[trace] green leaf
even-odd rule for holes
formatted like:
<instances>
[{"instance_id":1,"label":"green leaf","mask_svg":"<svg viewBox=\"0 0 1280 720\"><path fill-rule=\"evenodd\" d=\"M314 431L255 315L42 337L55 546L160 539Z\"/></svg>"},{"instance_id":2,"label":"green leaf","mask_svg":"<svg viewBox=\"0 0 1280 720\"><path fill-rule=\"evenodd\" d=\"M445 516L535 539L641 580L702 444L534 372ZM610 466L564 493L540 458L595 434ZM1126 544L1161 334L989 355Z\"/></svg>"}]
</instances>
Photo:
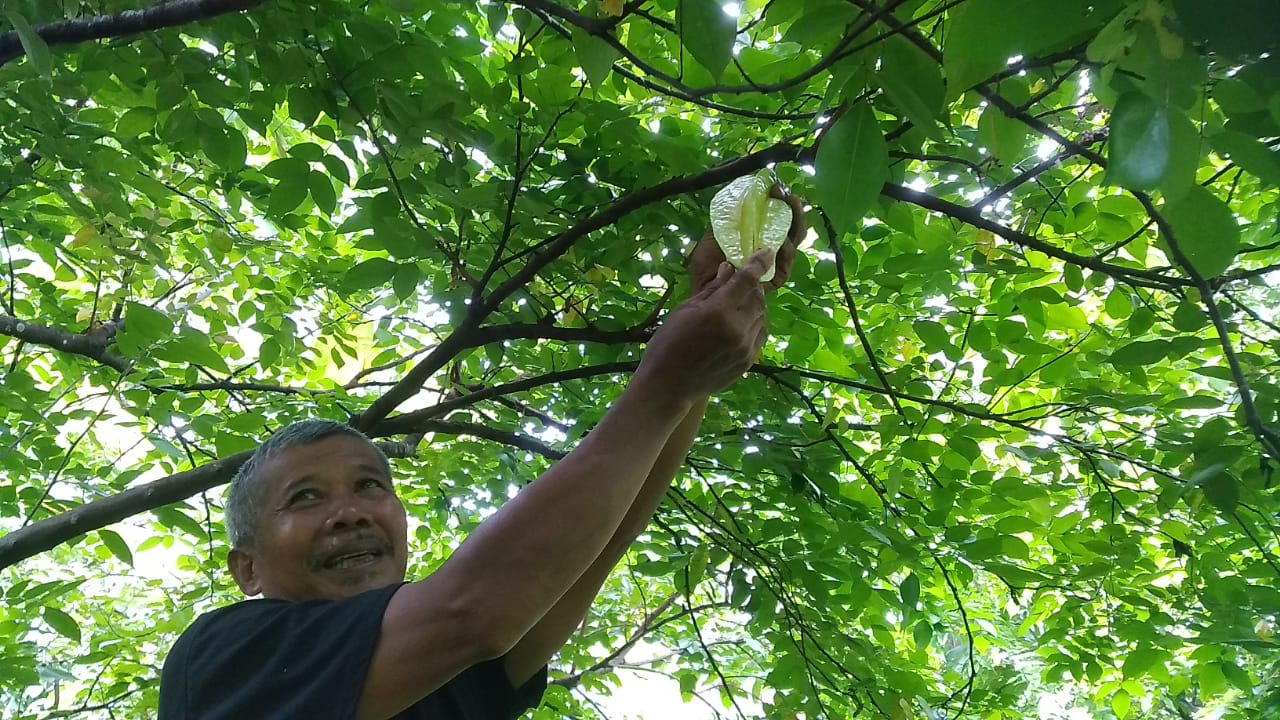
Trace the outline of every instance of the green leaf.
<instances>
[{"instance_id":1,"label":"green leaf","mask_svg":"<svg viewBox=\"0 0 1280 720\"><path fill-rule=\"evenodd\" d=\"M719 81L731 59L737 32L737 21L724 12L723 5L719 0L678 0L677 21L681 43L697 61Z\"/></svg>"},{"instance_id":2,"label":"green leaf","mask_svg":"<svg viewBox=\"0 0 1280 720\"><path fill-rule=\"evenodd\" d=\"M704 545L698 545L690 556L688 563L682 570L681 587L685 596L689 597L703 579L709 562L709 549Z\"/></svg>"},{"instance_id":3,"label":"green leaf","mask_svg":"<svg viewBox=\"0 0 1280 720\"><path fill-rule=\"evenodd\" d=\"M374 257L360 263L347 272L343 279L343 287L348 290L365 290L384 285L397 273L398 265L386 258Z\"/></svg>"},{"instance_id":4,"label":"green leaf","mask_svg":"<svg viewBox=\"0 0 1280 720\"><path fill-rule=\"evenodd\" d=\"M264 167L262 172L267 176L277 178L278 182L271 191L268 202L268 212L277 216L287 214L298 208L309 194L311 170L308 162L298 157L276 159Z\"/></svg>"},{"instance_id":5,"label":"green leaf","mask_svg":"<svg viewBox=\"0 0 1280 720\"><path fill-rule=\"evenodd\" d=\"M1162 210L1165 218L1172 229L1179 249L1199 275L1205 278L1215 277L1229 268L1241 246L1240 228L1231 209L1208 190L1197 186L1190 189L1181 197L1166 202Z\"/></svg>"},{"instance_id":6,"label":"green leaf","mask_svg":"<svg viewBox=\"0 0 1280 720\"><path fill-rule=\"evenodd\" d=\"M917 648L924 648L929 646L933 638L934 630L932 624L926 620L922 619L915 624L913 628L913 638Z\"/></svg>"},{"instance_id":7,"label":"green leaf","mask_svg":"<svg viewBox=\"0 0 1280 720\"><path fill-rule=\"evenodd\" d=\"M991 105L984 110L979 121L978 130L980 140L993 156L1006 165L1014 165L1026 155L1027 128L1021 122L1006 116L999 108Z\"/></svg>"},{"instance_id":8,"label":"green leaf","mask_svg":"<svg viewBox=\"0 0 1280 720\"><path fill-rule=\"evenodd\" d=\"M1117 288L1109 293L1105 301L1104 307L1108 315L1116 319L1123 319L1129 317L1134 311L1133 303L1130 292L1126 289L1122 288Z\"/></svg>"},{"instance_id":9,"label":"green leaf","mask_svg":"<svg viewBox=\"0 0 1280 720\"><path fill-rule=\"evenodd\" d=\"M1224 676L1234 687L1246 693L1251 693L1254 688L1254 682L1250 672L1235 662L1221 662L1220 667Z\"/></svg>"},{"instance_id":10,"label":"green leaf","mask_svg":"<svg viewBox=\"0 0 1280 720\"><path fill-rule=\"evenodd\" d=\"M125 305L125 326L131 334L135 336L138 344L145 345L173 334L174 324L167 316L160 312L141 304L129 301Z\"/></svg>"},{"instance_id":11,"label":"green leaf","mask_svg":"<svg viewBox=\"0 0 1280 720\"><path fill-rule=\"evenodd\" d=\"M1135 190L1152 190L1161 184L1169 167L1171 155L1171 137L1169 109L1156 103L1142 93L1130 92L1120 97L1110 119L1109 130L1109 154L1106 181L1111 184L1119 185Z\"/></svg>"},{"instance_id":12,"label":"green leaf","mask_svg":"<svg viewBox=\"0 0 1280 720\"><path fill-rule=\"evenodd\" d=\"M1221 471L1212 474L1203 481L1200 486L1207 499L1224 514L1231 514L1239 503L1239 486L1235 478L1229 472Z\"/></svg>"},{"instance_id":13,"label":"green leaf","mask_svg":"<svg viewBox=\"0 0 1280 720\"><path fill-rule=\"evenodd\" d=\"M180 506L167 506L155 509L153 513L158 521L165 527L172 530L181 530L191 537L202 542L207 541L208 532L204 526L178 509Z\"/></svg>"},{"instance_id":14,"label":"green leaf","mask_svg":"<svg viewBox=\"0 0 1280 720\"><path fill-rule=\"evenodd\" d=\"M310 192L309 181L309 175L295 176L291 175L279 181L271 191L268 202L268 212L277 216L288 214L298 208L305 200Z\"/></svg>"},{"instance_id":15,"label":"green leaf","mask_svg":"<svg viewBox=\"0 0 1280 720\"><path fill-rule=\"evenodd\" d=\"M899 585L900 596L904 607L908 611L916 609L919 603L920 587L919 579L914 573L910 573L903 579Z\"/></svg>"},{"instance_id":16,"label":"green leaf","mask_svg":"<svg viewBox=\"0 0 1280 720\"><path fill-rule=\"evenodd\" d=\"M1269 185L1280 186L1280 152L1269 148L1261 142L1243 133L1229 130L1213 137L1211 141L1215 150L1243 169Z\"/></svg>"},{"instance_id":17,"label":"green leaf","mask_svg":"<svg viewBox=\"0 0 1280 720\"><path fill-rule=\"evenodd\" d=\"M1130 711L1131 703L1131 699L1128 693L1123 690L1117 690L1112 696L1110 703L1112 709L1119 720L1126 720Z\"/></svg>"},{"instance_id":18,"label":"green leaf","mask_svg":"<svg viewBox=\"0 0 1280 720\"><path fill-rule=\"evenodd\" d=\"M680 691L686 702L691 699L697 687L698 678L696 674L689 671L677 673L677 679Z\"/></svg>"},{"instance_id":19,"label":"green leaf","mask_svg":"<svg viewBox=\"0 0 1280 720\"><path fill-rule=\"evenodd\" d=\"M116 124L116 133L121 136L129 138L135 138L147 132L154 130L156 119L155 113L152 109L143 107L136 107L128 110L119 118Z\"/></svg>"},{"instance_id":20,"label":"green leaf","mask_svg":"<svg viewBox=\"0 0 1280 720\"><path fill-rule=\"evenodd\" d=\"M1227 683L1221 663L1213 662L1209 663L1202 663L1197 666L1195 675L1199 689L1200 698L1206 703L1217 697L1221 696L1226 687Z\"/></svg>"},{"instance_id":21,"label":"green leaf","mask_svg":"<svg viewBox=\"0 0 1280 720\"><path fill-rule=\"evenodd\" d=\"M292 145L288 151L290 155L301 160L305 163L316 162L322 160L325 155L324 150L318 144L311 142L303 142ZM290 163L289 166L289 174L303 174L302 166Z\"/></svg>"},{"instance_id":22,"label":"green leaf","mask_svg":"<svg viewBox=\"0 0 1280 720\"><path fill-rule=\"evenodd\" d=\"M13 26L25 54L37 72L46 77L51 77L53 64L49 47L43 38L36 32L23 15L13 11L6 12L6 17Z\"/></svg>"},{"instance_id":23,"label":"green leaf","mask_svg":"<svg viewBox=\"0 0 1280 720\"><path fill-rule=\"evenodd\" d=\"M1125 678L1130 679L1137 678L1141 676L1154 666L1165 661L1168 657L1168 652L1148 646L1140 646L1126 656L1122 666L1122 671Z\"/></svg>"},{"instance_id":24,"label":"green leaf","mask_svg":"<svg viewBox=\"0 0 1280 720\"><path fill-rule=\"evenodd\" d=\"M1017 55L1031 58L1077 39L1083 39L1089 31L1106 23L1119 8L1117 0L1055 0L1051 3L1040 0L969 0L956 9L949 24L943 56L949 96L955 97L1006 67L1009 59Z\"/></svg>"},{"instance_id":25,"label":"green leaf","mask_svg":"<svg viewBox=\"0 0 1280 720\"><path fill-rule=\"evenodd\" d=\"M1187 37L1205 41L1212 50L1231 59L1243 55L1257 55L1270 49L1276 50L1276 28L1280 26L1280 6L1271 0L1236 0L1226 3L1214 3L1201 0L1171 0L1181 24L1183 32Z\"/></svg>"},{"instance_id":26,"label":"green leaf","mask_svg":"<svg viewBox=\"0 0 1280 720\"><path fill-rule=\"evenodd\" d=\"M939 66L921 50L901 36L892 36L883 45L880 68L878 75L883 90L903 116L933 139L941 142L945 139L938 125L945 101L945 87Z\"/></svg>"},{"instance_id":27,"label":"green leaf","mask_svg":"<svg viewBox=\"0 0 1280 720\"><path fill-rule=\"evenodd\" d=\"M81 641L81 631L77 622L73 617L62 610L51 606L45 606L42 611L42 616L46 623L59 634L77 643Z\"/></svg>"},{"instance_id":28,"label":"green leaf","mask_svg":"<svg viewBox=\"0 0 1280 720\"><path fill-rule=\"evenodd\" d=\"M327 214L331 214L337 209L337 197L331 180L328 175L317 170L311 170L309 176L309 192L318 209Z\"/></svg>"},{"instance_id":29,"label":"green leaf","mask_svg":"<svg viewBox=\"0 0 1280 720\"><path fill-rule=\"evenodd\" d=\"M806 4L803 14L794 20L782 36L782 43L793 43L810 48L825 47L828 43L837 41L848 24L857 17L859 12L857 7L847 2L824 0L817 3Z\"/></svg>"},{"instance_id":30,"label":"green leaf","mask_svg":"<svg viewBox=\"0 0 1280 720\"><path fill-rule=\"evenodd\" d=\"M315 91L305 86L296 86L288 89L288 108L290 116L304 126L309 127L316 121L322 110L319 100Z\"/></svg>"},{"instance_id":31,"label":"green leaf","mask_svg":"<svg viewBox=\"0 0 1280 720\"><path fill-rule=\"evenodd\" d=\"M100 529L97 534L106 548L117 558L128 565L133 566L133 557L128 545L120 535L113 531L108 529Z\"/></svg>"},{"instance_id":32,"label":"green leaf","mask_svg":"<svg viewBox=\"0 0 1280 720\"><path fill-rule=\"evenodd\" d=\"M403 263L397 267L392 279L392 285L395 295L402 300L406 300L415 294L422 274L414 263Z\"/></svg>"},{"instance_id":33,"label":"green leaf","mask_svg":"<svg viewBox=\"0 0 1280 720\"><path fill-rule=\"evenodd\" d=\"M611 71L613 64L620 56L618 50L601 38L591 35L575 26L572 31L572 39L579 63L592 86L599 90Z\"/></svg>"},{"instance_id":34,"label":"green leaf","mask_svg":"<svg viewBox=\"0 0 1280 720\"><path fill-rule=\"evenodd\" d=\"M1164 359L1169 353L1171 347L1170 342L1163 340L1133 342L1123 346L1112 353L1108 361L1118 367L1127 367L1151 365Z\"/></svg>"},{"instance_id":35,"label":"green leaf","mask_svg":"<svg viewBox=\"0 0 1280 720\"><path fill-rule=\"evenodd\" d=\"M888 148L875 116L869 105L860 103L853 107L831 127L822 138L815 158L815 198L831 219L838 232L855 233L860 230L862 218L876 201L888 175Z\"/></svg>"},{"instance_id":36,"label":"green leaf","mask_svg":"<svg viewBox=\"0 0 1280 720\"><path fill-rule=\"evenodd\" d=\"M813 326L806 323L797 323L787 339L787 347L785 351L785 359L791 364L802 365L812 357L821 342L818 332Z\"/></svg>"},{"instance_id":37,"label":"green leaf","mask_svg":"<svg viewBox=\"0 0 1280 720\"><path fill-rule=\"evenodd\" d=\"M1181 196L1196 183L1196 174L1203 157L1201 135L1181 111L1172 111L1169 115L1170 141L1170 159L1159 188L1165 199L1170 200Z\"/></svg>"},{"instance_id":38,"label":"green leaf","mask_svg":"<svg viewBox=\"0 0 1280 720\"><path fill-rule=\"evenodd\" d=\"M308 162L300 158L294 157L285 157L271 161L262 168L262 173L267 176L279 180L290 178L304 179L310 171L310 166Z\"/></svg>"},{"instance_id":39,"label":"green leaf","mask_svg":"<svg viewBox=\"0 0 1280 720\"><path fill-rule=\"evenodd\" d=\"M912 325L915 332L929 351L936 352L950 350L952 346L950 334L941 323L930 320L917 320Z\"/></svg>"},{"instance_id":40,"label":"green leaf","mask_svg":"<svg viewBox=\"0 0 1280 720\"><path fill-rule=\"evenodd\" d=\"M225 359L213 348L211 339L204 333L191 327L183 327L177 337L161 344L152 351L152 355L157 359L185 366L190 365L205 367L222 372L229 372Z\"/></svg>"}]
</instances>

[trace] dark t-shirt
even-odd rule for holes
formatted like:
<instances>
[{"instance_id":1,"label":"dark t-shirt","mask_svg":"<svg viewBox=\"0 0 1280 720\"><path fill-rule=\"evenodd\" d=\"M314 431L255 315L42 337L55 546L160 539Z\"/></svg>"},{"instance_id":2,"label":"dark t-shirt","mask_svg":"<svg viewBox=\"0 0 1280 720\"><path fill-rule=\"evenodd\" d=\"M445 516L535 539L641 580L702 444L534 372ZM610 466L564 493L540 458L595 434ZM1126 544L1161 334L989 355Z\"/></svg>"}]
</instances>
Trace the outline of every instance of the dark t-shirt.
<instances>
[{"instance_id":1,"label":"dark t-shirt","mask_svg":"<svg viewBox=\"0 0 1280 720\"><path fill-rule=\"evenodd\" d=\"M159 720L309 720L354 718L386 606L399 585L336 601L291 602L279 600L248 600L204 614L181 636L167 658L162 673ZM512 688L499 659L475 665L396 717L402 720L512 720L539 703L546 686L545 668L521 688Z\"/></svg>"}]
</instances>

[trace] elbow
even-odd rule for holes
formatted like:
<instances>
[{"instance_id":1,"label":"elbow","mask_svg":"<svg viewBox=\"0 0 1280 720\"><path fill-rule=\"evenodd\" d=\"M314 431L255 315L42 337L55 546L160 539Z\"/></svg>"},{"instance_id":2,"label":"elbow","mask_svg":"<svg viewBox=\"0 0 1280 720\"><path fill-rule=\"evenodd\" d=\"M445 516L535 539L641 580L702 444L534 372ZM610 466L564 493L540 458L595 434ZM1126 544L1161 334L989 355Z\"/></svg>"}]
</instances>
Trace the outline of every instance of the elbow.
<instances>
[{"instance_id":1,"label":"elbow","mask_svg":"<svg viewBox=\"0 0 1280 720\"><path fill-rule=\"evenodd\" d=\"M483 662L504 656L518 643L527 628L519 628L499 602L492 598L473 597L466 593L460 593L453 614L457 621L456 626L461 636L458 641L474 651L474 662Z\"/></svg>"}]
</instances>

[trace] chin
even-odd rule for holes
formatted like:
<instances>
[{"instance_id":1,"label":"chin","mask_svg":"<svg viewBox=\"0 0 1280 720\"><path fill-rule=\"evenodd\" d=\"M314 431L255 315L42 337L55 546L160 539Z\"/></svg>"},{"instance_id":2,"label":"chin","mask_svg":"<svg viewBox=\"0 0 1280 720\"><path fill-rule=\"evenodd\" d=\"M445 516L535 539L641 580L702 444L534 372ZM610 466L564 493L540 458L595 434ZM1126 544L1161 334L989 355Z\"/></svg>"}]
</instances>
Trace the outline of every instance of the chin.
<instances>
[{"instance_id":1,"label":"chin","mask_svg":"<svg viewBox=\"0 0 1280 720\"><path fill-rule=\"evenodd\" d=\"M389 568L369 568L356 572L328 573L329 577L325 578L324 587L329 591L324 594L331 599L343 599L403 582L403 573L398 573Z\"/></svg>"}]
</instances>

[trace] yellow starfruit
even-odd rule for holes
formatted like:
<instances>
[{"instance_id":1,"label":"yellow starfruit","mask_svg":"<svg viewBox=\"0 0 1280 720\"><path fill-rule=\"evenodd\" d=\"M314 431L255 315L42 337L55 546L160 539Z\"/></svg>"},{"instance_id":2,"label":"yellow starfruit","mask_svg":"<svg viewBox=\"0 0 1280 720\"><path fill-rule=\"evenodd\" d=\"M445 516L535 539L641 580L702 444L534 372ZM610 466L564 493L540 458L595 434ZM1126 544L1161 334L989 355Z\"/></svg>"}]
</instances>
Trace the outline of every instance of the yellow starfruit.
<instances>
[{"instance_id":1,"label":"yellow starfruit","mask_svg":"<svg viewBox=\"0 0 1280 720\"><path fill-rule=\"evenodd\" d=\"M737 178L724 187L713 197L710 207L710 220L713 233L727 260L735 267L740 267L754 254L764 248L777 251L785 241L792 221L792 209L785 201L770 197L770 191L775 181L771 171L765 170L754 174ZM761 281L772 280L775 268L771 264Z\"/></svg>"}]
</instances>

